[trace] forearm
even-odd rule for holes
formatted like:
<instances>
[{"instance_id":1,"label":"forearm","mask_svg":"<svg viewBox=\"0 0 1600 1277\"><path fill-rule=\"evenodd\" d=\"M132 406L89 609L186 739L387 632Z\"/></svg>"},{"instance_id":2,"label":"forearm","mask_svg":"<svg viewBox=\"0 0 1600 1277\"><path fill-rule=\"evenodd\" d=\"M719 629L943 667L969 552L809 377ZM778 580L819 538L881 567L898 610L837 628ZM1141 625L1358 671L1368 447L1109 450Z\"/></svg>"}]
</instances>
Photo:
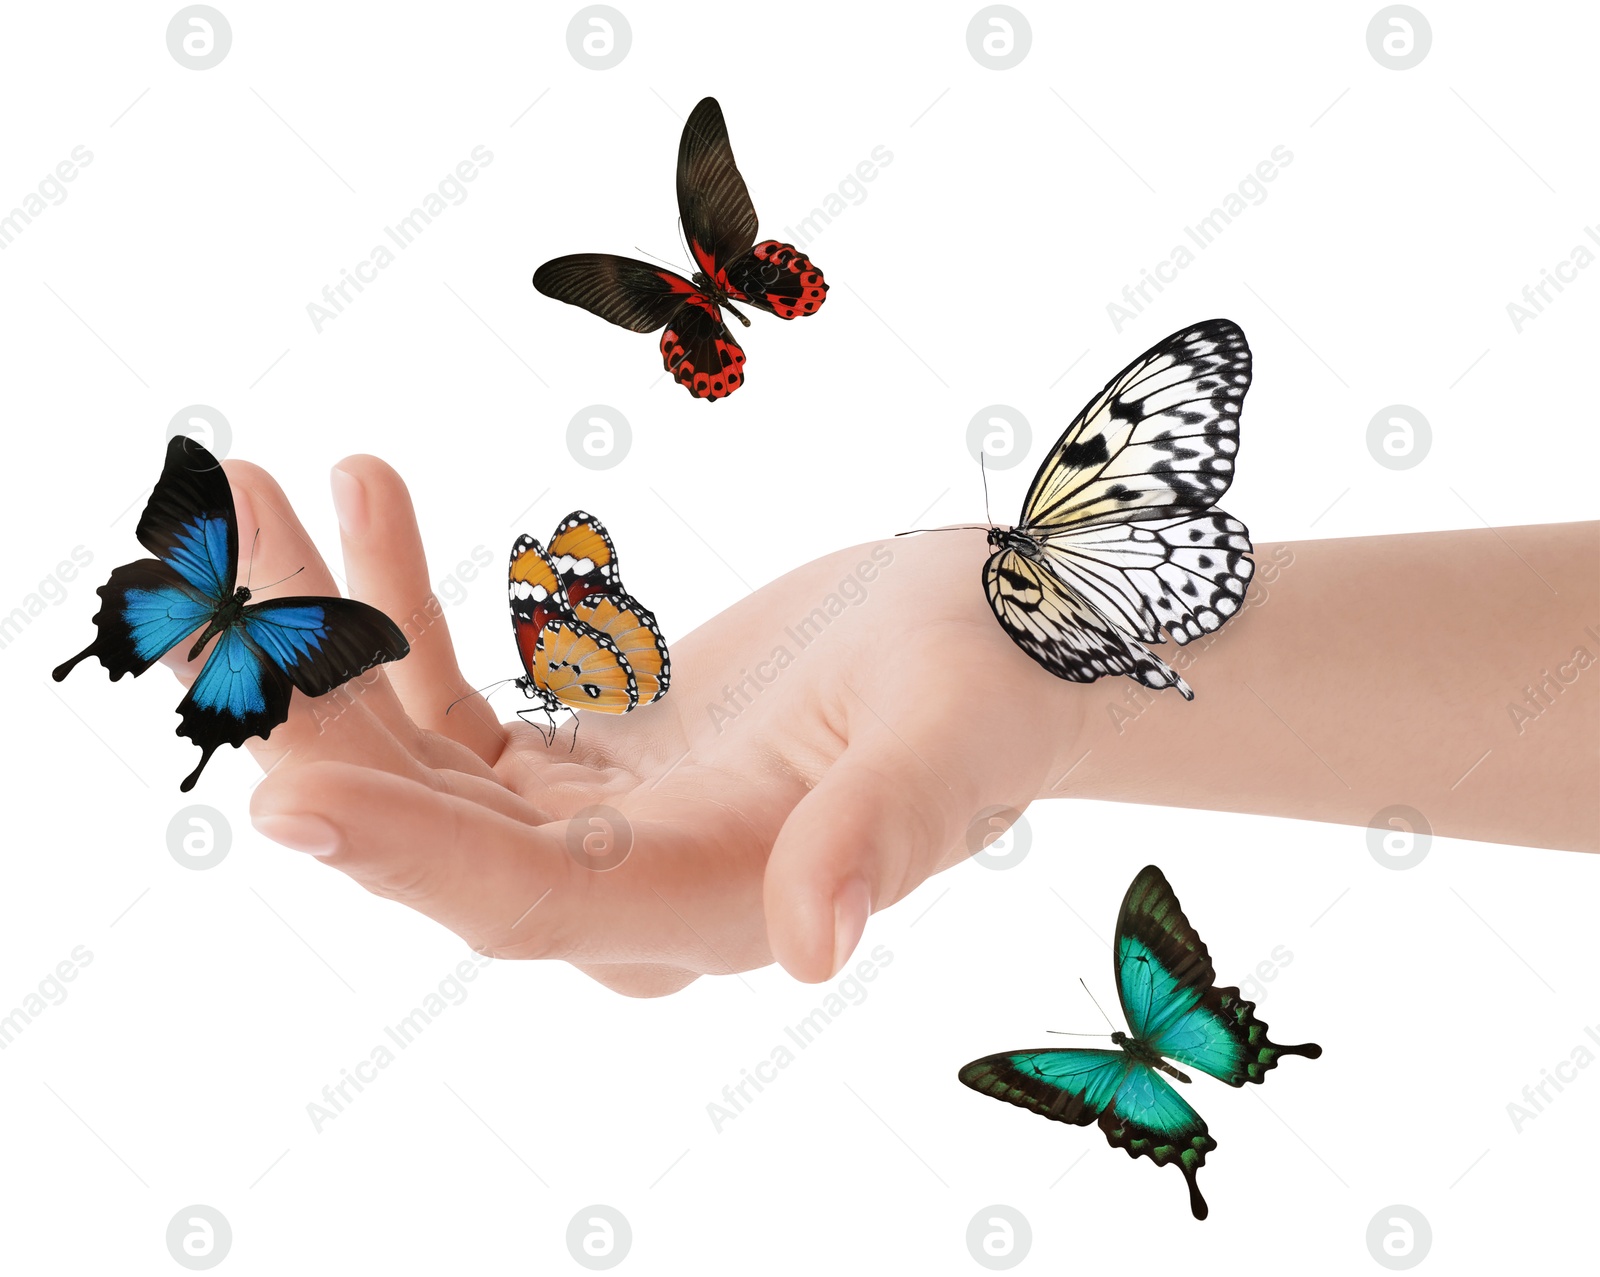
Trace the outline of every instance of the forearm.
<instances>
[{"instance_id":1,"label":"forearm","mask_svg":"<svg viewBox=\"0 0 1600 1277\"><path fill-rule=\"evenodd\" d=\"M1061 759L1064 776L1044 794L1227 810L1362 825L1391 804L1413 807L1440 835L1571 849L1600 850L1600 522L1261 545L1247 607L1218 634L1182 649L1157 648L1194 686L1195 702L1109 678L1083 691L1091 699L1082 736Z\"/></svg>"}]
</instances>

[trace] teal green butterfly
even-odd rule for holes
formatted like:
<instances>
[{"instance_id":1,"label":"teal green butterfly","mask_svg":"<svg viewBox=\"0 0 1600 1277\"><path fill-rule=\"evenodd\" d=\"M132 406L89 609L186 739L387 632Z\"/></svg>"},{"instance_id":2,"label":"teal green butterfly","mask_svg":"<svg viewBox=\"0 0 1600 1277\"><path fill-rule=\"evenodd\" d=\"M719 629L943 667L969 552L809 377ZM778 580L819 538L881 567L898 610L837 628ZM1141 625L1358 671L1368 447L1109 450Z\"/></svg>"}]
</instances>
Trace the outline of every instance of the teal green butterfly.
<instances>
[{"instance_id":1,"label":"teal green butterfly","mask_svg":"<svg viewBox=\"0 0 1600 1277\"><path fill-rule=\"evenodd\" d=\"M1235 1087L1262 1080L1284 1054L1317 1059L1322 1053L1318 1044L1282 1045L1271 1042L1252 1002L1242 998L1237 987L1217 988L1211 958L1160 869L1152 865L1140 871L1125 895L1118 918L1113 958L1118 993L1131 1033L1112 1032L1113 1049L1042 1049L1005 1052L977 1060L960 1069L959 1080L973 1089L1056 1120L1084 1126L1097 1122L1111 1145L1163 1165L1176 1164L1186 1178L1194 1218L1205 1219L1209 1210L1196 1185L1196 1173L1217 1145L1202 1118L1160 1074L1188 1083L1192 1079L1167 1060L1195 1067Z\"/></svg>"}]
</instances>

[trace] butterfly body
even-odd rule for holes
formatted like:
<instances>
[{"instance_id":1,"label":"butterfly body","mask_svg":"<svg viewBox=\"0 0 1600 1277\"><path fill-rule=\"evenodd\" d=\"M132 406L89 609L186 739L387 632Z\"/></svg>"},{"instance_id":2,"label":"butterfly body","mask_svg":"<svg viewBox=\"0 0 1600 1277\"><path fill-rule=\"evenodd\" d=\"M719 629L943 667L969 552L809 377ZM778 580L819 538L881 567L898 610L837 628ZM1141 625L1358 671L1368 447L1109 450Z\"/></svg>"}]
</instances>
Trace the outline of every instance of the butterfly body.
<instances>
[{"instance_id":1,"label":"butterfly body","mask_svg":"<svg viewBox=\"0 0 1600 1277\"><path fill-rule=\"evenodd\" d=\"M1160 1075L1188 1083L1192 1078L1172 1062L1189 1065L1235 1087L1260 1082L1285 1054L1319 1058L1318 1044L1275 1044L1237 987L1217 988L1210 957L1158 867L1146 866L1130 885L1119 914L1113 957L1118 996L1132 1032L1112 1031L1113 1049L1034 1049L999 1053L972 1062L960 1069L959 1080L973 1089L1056 1120L1082 1126L1098 1123L1109 1144L1162 1165L1177 1165L1186 1177L1193 1216L1204 1220L1209 1210L1197 1186L1197 1172L1217 1145L1201 1116Z\"/></svg>"},{"instance_id":2,"label":"butterfly body","mask_svg":"<svg viewBox=\"0 0 1600 1277\"><path fill-rule=\"evenodd\" d=\"M1110 1038L1114 1045L1118 1045L1134 1061L1144 1066L1167 1074L1184 1083L1192 1083L1192 1078L1163 1059L1159 1051L1152 1045L1118 1030L1111 1033Z\"/></svg>"},{"instance_id":3,"label":"butterfly body","mask_svg":"<svg viewBox=\"0 0 1600 1277\"><path fill-rule=\"evenodd\" d=\"M508 590L513 629L525 672L512 682L548 717L563 709L622 714L662 697L670 684L670 656L654 616L622 587L614 546L603 524L580 509L561 520L547 548L525 533L512 546Z\"/></svg>"},{"instance_id":4,"label":"butterfly body","mask_svg":"<svg viewBox=\"0 0 1600 1277\"><path fill-rule=\"evenodd\" d=\"M1039 541L1019 528L998 526L990 528L988 535L988 543L996 552L1014 551L1035 562L1044 563L1046 559L1044 548Z\"/></svg>"},{"instance_id":5,"label":"butterfly body","mask_svg":"<svg viewBox=\"0 0 1600 1277\"><path fill-rule=\"evenodd\" d=\"M997 619L1012 641L1052 675L1086 683L1110 675L1126 675L1152 688L1174 687L1188 700L1193 693L1180 675L1147 647L1169 637L1181 645L1218 629L1241 609L1253 568L1248 528L1213 507L1230 483L1238 449L1239 415L1250 380L1251 356L1242 331L1232 321L1215 318L1174 333L1133 361L1086 406L1057 442L1032 480L1018 525L990 529L991 555L983 567L984 590Z\"/></svg>"},{"instance_id":6,"label":"butterfly body","mask_svg":"<svg viewBox=\"0 0 1600 1277\"><path fill-rule=\"evenodd\" d=\"M185 659L191 662L197 660L211 639L243 623L246 606L253 596L248 586L238 586L232 597L217 608L211 620L192 645Z\"/></svg>"},{"instance_id":7,"label":"butterfly body","mask_svg":"<svg viewBox=\"0 0 1600 1277\"><path fill-rule=\"evenodd\" d=\"M814 313L823 304L828 287L821 273L797 247L774 240L756 242L758 218L734 159L720 107L714 98L705 98L691 111L680 140L676 184L681 221L695 267L690 277L635 259L606 254L572 254L542 263L532 281L542 294L588 310L613 324L638 332L662 331L659 346L665 370L697 398L716 402L743 385L746 355L723 321L724 309L749 328L750 322L732 303L747 304L787 320Z\"/></svg>"},{"instance_id":8,"label":"butterfly body","mask_svg":"<svg viewBox=\"0 0 1600 1277\"><path fill-rule=\"evenodd\" d=\"M182 434L169 441L165 466L136 529L137 540L158 557L120 565L97 591L103 605L94 618L96 637L83 651L54 669L52 677L59 682L82 660L95 655L115 682L125 674L139 675L193 633L187 659L196 661L211 643L211 652L179 706L179 732L202 749L201 761L179 787L189 792L217 748L267 736L288 717L292 690L318 697L376 665L403 657L409 649L405 635L383 613L356 601L330 597L290 597L255 603L249 586L236 584L239 537L229 483L215 456Z\"/></svg>"}]
</instances>

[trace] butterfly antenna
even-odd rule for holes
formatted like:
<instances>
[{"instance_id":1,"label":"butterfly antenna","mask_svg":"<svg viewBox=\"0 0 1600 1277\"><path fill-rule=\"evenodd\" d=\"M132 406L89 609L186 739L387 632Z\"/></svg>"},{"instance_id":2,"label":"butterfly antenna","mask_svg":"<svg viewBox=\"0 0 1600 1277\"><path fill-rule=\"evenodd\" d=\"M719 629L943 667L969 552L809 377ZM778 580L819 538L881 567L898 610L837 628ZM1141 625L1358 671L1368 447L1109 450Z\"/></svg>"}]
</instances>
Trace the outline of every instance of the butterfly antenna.
<instances>
[{"instance_id":1,"label":"butterfly antenna","mask_svg":"<svg viewBox=\"0 0 1600 1277\"><path fill-rule=\"evenodd\" d=\"M1057 1035L1072 1036L1079 1036L1097 1038L1105 1038L1111 1036L1107 1034L1091 1033L1082 1033L1052 1030L1046 1030L1046 1032Z\"/></svg>"},{"instance_id":2,"label":"butterfly antenna","mask_svg":"<svg viewBox=\"0 0 1600 1277\"><path fill-rule=\"evenodd\" d=\"M1115 1031L1115 1027L1094 996L1088 989L1087 985L1080 976L1079 981L1085 992L1110 1027Z\"/></svg>"},{"instance_id":3,"label":"butterfly antenna","mask_svg":"<svg viewBox=\"0 0 1600 1277\"><path fill-rule=\"evenodd\" d=\"M475 695L483 695L504 684L514 680L506 678L487 685L483 688L477 689L457 699L450 704L445 711L446 715L457 705Z\"/></svg>"},{"instance_id":4,"label":"butterfly antenna","mask_svg":"<svg viewBox=\"0 0 1600 1277\"><path fill-rule=\"evenodd\" d=\"M987 485L987 472L983 453L980 447L979 453L980 467L984 495L986 519L991 527L993 525L992 514L990 510L990 503Z\"/></svg>"},{"instance_id":5,"label":"butterfly antenna","mask_svg":"<svg viewBox=\"0 0 1600 1277\"><path fill-rule=\"evenodd\" d=\"M305 569L303 564L302 566L286 576L259 588L260 592L270 589L296 576Z\"/></svg>"},{"instance_id":6,"label":"butterfly antenna","mask_svg":"<svg viewBox=\"0 0 1600 1277\"><path fill-rule=\"evenodd\" d=\"M635 250L669 267L675 271L679 268L675 264L660 256L643 249L641 246L635 245Z\"/></svg>"},{"instance_id":7,"label":"butterfly antenna","mask_svg":"<svg viewBox=\"0 0 1600 1277\"><path fill-rule=\"evenodd\" d=\"M259 541L260 529L258 527L253 538L250 556L247 568L247 575L246 588L250 588L251 580L253 573L253 562L257 546Z\"/></svg>"},{"instance_id":8,"label":"butterfly antenna","mask_svg":"<svg viewBox=\"0 0 1600 1277\"><path fill-rule=\"evenodd\" d=\"M963 530L990 530L990 525L952 525L947 527L935 528L913 529L900 532L894 535L903 536L930 532Z\"/></svg>"}]
</instances>

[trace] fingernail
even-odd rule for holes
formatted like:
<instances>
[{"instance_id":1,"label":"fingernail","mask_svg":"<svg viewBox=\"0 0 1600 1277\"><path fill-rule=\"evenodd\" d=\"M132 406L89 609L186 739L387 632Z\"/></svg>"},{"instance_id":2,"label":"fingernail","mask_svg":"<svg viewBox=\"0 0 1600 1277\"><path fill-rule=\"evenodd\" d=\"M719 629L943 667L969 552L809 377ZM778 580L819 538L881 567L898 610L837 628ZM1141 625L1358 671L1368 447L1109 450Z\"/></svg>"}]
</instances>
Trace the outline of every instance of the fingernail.
<instances>
[{"instance_id":1,"label":"fingernail","mask_svg":"<svg viewBox=\"0 0 1600 1277\"><path fill-rule=\"evenodd\" d=\"M852 879L841 887L834 899L834 931L833 974L837 974L852 955L863 934L871 909L870 891L862 879Z\"/></svg>"},{"instance_id":2,"label":"fingernail","mask_svg":"<svg viewBox=\"0 0 1600 1277\"><path fill-rule=\"evenodd\" d=\"M368 520L366 493L361 481L352 474L336 466L331 470L331 486L336 512L342 531L348 536L358 536L366 531Z\"/></svg>"},{"instance_id":3,"label":"fingernail","mask_svg":"<svg viewBox=\"0 0 1600 1277\"><path fill-rule=\"evenodd\" d=\"M321 817L313 815L286 815L265 815L253 818L254 827L269 839L293 850L320 857L330 855L339 850L342 840L340 833L331 823Z\"/></svg>"}]
</instances>

